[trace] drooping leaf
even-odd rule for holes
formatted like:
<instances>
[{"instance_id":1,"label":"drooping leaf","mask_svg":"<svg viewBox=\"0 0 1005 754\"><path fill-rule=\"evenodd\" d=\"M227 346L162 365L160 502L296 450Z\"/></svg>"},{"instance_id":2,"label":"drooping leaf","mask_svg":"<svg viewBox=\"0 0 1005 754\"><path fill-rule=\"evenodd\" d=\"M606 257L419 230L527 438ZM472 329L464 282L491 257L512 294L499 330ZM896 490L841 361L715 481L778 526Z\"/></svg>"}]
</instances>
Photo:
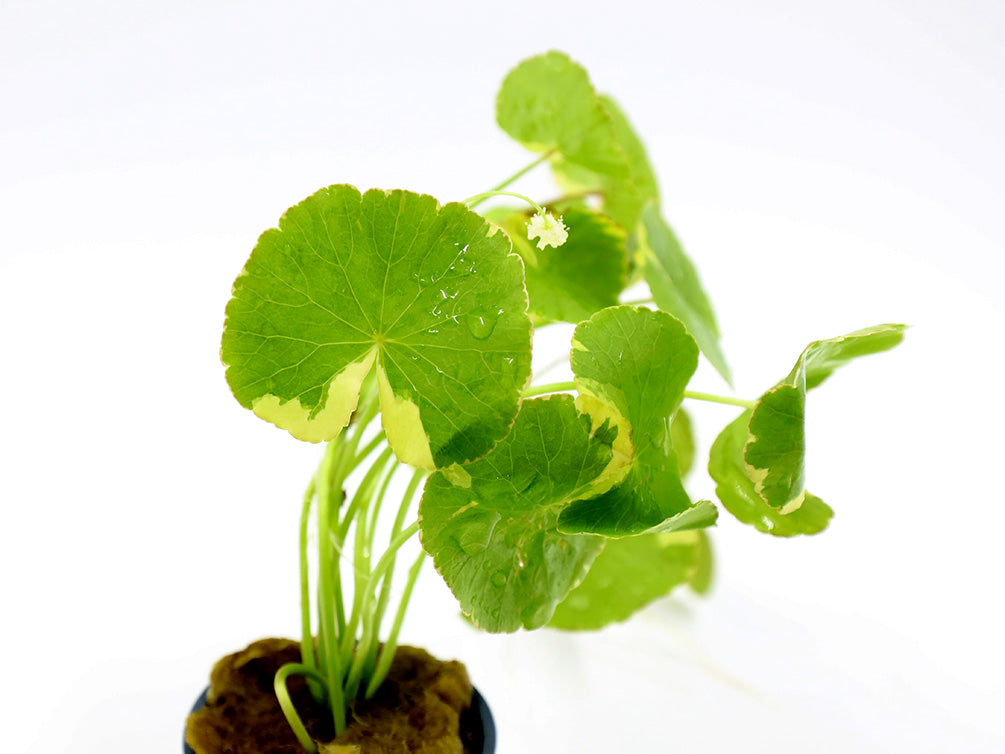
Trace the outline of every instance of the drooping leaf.
<instances>
[{"instance_id":1,"label":"drooping leaf","mask_svg":"<svg viewBox=\"0 0 1005 754\"><path fill-rule=\"evenodd\" d=\"M703 353L712 365L727 382L731 382L731 374L719 344L720 335L713 310L692 263L683 250L682 246L654 203L649 203L642 210L637 235L639 246L638 254L644 275L657 305L683 322Z\"/></svg>"},{"instance_id":2,"label":"drooping leaf","mask_svg":"<svg viewBox=\"0 0 1005 754\"><path fill-rule=\"evenodd\" d=\"M691 419L683 408L678 408L672 419L670 427L671 444L677 456L678 468L678 474L683 479L689 473L693 466L695 454L695 445Z\"/></svg>"},{"instance_id":3,"label":"drooping leaf","mask_svg":"<svg viewBox=\"0 0 1005 754\"><path fill-rule=\"evenodd\" d=\"M785 512L796 509L803 503L805 452L805 402L807 390L820 384L837 368L857 357L882 352L895 346L903 339L905 325L885 324L854 332L847 335L811 343L802 353L788 376L758 399L749 421L749 436L743 449L748 476L754 481L755 489L764 502Z\"/></svg>"},{"instance_id":4,"label":"drooping leaf","mask_svg":"<svg viewBox=\"0 0 1005 754\"><path fill-rule=\"evenodd\" d=\"M833 515L832 509L816 496L806 493L801 507L785 515L778 509L767 504L756 491L754 483L748 475L743 456L743 448L748 436L748 426L751 412L749 408L727 426L719 435L711 448L708 472L716 484L716 494L723 506L741 522L752 525L759 530L780 537L815 534L826 528Z\"/></svg>"},{"instance_id":5,"label":"drooping leaf","mask_svg":"<svg viewBox=\"0 0 1005 754\"><path fill-rule=\"evenodd\" d=\"M706 500L693 505L682 485L670 432L670 420L681 401L685 387L696 367L698 351L694 341L679 321L664 312L619 305L599 312L576 328L571 355L571 366L579 393L577 408L591 416L594 428L608 422L619 429L610 466L595 484L598 495L575 502L562 513L558 528L569 533L588 532L618 537L650 532L698 528L715 523L715 507Z\"/></svg>"},{"instance_id":6,"label":"drooping leaf","mask_svg":"<svg viewBox=\"0 0 1005 754\"><path fill-rule=\"evenodd\" d=\"M525 401L510 434L481 460L435 473L427 481L419 511L421 541L437 569L474 623L485 631L504 632L541 627L550 619L555 607L583 577L603 545L602 537L560 533L555 526L561 511L580 496L589 493L593 481L609 463L614 430L604 426L591 435L590 419L578 414L571 396L558 395Z\"/></svg>"},{"instance_id":7,"label":"drooping leaf","mask_svg":"<svg viewBox=\"0 0 1005 754\"><path fill-rule=\"evenodd\" d=\"M496 103L497 120L501 128L530 150L540 152L554 150L568 161L605 175L625 176L629 172L626 157L616 140L611 116L601 102L584 69L563 53L553 51L521 61L504 79Z\"/></svg>"},{"instance_id":8,"label":"drooping leaf","mask_svg":"<svg viewBox=\"0 0 1005 754\"><path fill-rule=\"evenodd\" d=\"M390 443L402 460L426 468L479 458L507 433L518 410L520 394L529 377L531 331L521 265L504 234L461 204L439 205L432 197L399 190L358 192L353 186L335 185L321 190L287 211L276 228L264 232L237 280L228 306L221 351L231 389L240 403L299 438L316 443L339 435L357 404L361 383L372 368L377 371L383 423Z\"/></svg>"},{"instance_id":9,"label":"drooping leaf","mask_svg":"<svg viewBox=\"0 0 1005 754\"><path fill-rule=\"evenodd\" d=\"M525 212L508 217L504 226L513 241L514 247L524 260L530 311L537 321L562 321L577 323L587 318L600 309L616 305L626 280L625 236L620 227L604 215L584 209L569 209L562 216L568 231L568 239L561 247L538 249L527 237L526 227L528 216Z\"/></svg>"},{"instance_id":10,"label":"drooping leaf","mask_svg":"<svg viewBox=\"0 0 1005 754\"><path fill-rule=\"evenodd\" d=\"M893 348L902 342L907 326L900 324L883 324L852 332L846 335L811 343L800 357L786 381L792 381L797 370L804 370L807 390L819 385L831 375L835 369L856 358L882 352Z\"/></svg>"},{"instance_id":11,"label":"drooping leaf","mask_svg":"<svg viewBox=\"0 0 1005 754\"><path fill-rule=\"evenodd\" d=\"M797 385L781 384L775 386L761 396L752 412L749 422L749 437L744 452L748 474L754 482L758 493L768 504L785 512L798 508L802 503L805 486L805 383L800 373Z\"/></svg>"},{"instance_id":12,"label":"drooping leaf","mask_svg":"<svg viewBox=\"0 0 1005 754\"><path fill-rule=\"evenodd\" d=\"M633 613L688 581L699 570L702 554L701 531L648 534L607 541L584 579L558 606L548 626L564 630L594 630L629 618Z\"/></svg>"}]
</instances>

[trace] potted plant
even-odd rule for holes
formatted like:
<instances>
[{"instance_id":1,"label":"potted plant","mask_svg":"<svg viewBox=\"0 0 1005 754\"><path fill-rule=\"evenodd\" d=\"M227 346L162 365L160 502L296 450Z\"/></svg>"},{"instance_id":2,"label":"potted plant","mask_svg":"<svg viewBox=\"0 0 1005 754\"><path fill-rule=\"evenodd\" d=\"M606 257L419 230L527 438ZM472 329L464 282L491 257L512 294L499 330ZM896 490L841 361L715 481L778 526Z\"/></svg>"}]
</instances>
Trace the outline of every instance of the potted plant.
<instances>
[{"instance_id":1,"label":"potted plant","mask_svg":"<svg viewBox=\"0 0 1005 754\"><path fill-rule=\"evenodd\" d=\"M700 354L730 383L713 309L690 260L661 213L657 183L642 143L613 99L596 93L584 69L563 54L553 51L521 62L505 79L497 99L497 120L504 130L538 155L530 164L489 191L446 205L420 193L329 185L292 207L259 240L236 282L227 308L221 352L229 385L240 404L303 441L328 445L304 497L300 527L302 634L298 643L270 639L224 660L214 670L208 704L190 718L187 741L200 754L216 751L384 751L364 736L385 725L388 707L421 724L417 740L430 751L481 751L485 742L461 741L473 693L463 670L399 648L398 639L412 587L428 556L475 627L495 633L537 628L592 629L621 620L682 583L702 592L708 583L712 556L703 530L715 523L719 509L711 500L692 500L681 481L692 464L694 443L683 400L715 401L742 409L712 444L708 466L720 505L739 520L773 536L815 534L827 527L833 510L805 488L805 396L846 362L899 344L905 327L889 323L810 343L780 380L758 397L742 399L690 389ZM545 383L530 370L534 330L561 321L575 326L568 349L572 381ZM561 190L545 204L507 190L516 178L547 162ZM256 743L230 743L246 703L250 718L280 721ZM418 537L422 548L403 575L396 605L391 585L402 548ZM513 198L522 206L474 210L495 195ZM421 691L403 690L407 679L418 680Z\"/></svg>"}]
</instances>

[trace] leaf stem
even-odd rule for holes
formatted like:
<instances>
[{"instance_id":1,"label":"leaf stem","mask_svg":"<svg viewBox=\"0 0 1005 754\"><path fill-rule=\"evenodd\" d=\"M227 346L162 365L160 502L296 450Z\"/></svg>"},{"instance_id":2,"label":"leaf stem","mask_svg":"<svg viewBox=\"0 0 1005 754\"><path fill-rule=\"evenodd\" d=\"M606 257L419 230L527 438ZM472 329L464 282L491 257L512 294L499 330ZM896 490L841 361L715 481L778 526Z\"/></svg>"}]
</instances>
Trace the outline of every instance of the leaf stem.
<instances>
[{"instance_id":1,"label":"leaf stem","mask_svg":"<svg viewBox=\"0 0 1005 754\"><path fill-rule=\"evenodd\" d=\"M404 526L404 522L419 486L429 473L422 469L416 469L406 489L393 524L390 535L392 542L398 535ZM378 627L384 613L389 597L388 581L386 582L378 603L378 611L377 615Z\"/></svg>"},{"instance_id":2,"label":"leaf stem","mask_svg":"<svg viewBox=\"0 0 1005 754\"><path fill-rule=\"evenodd\" d=\"M425 551L421 551L409 572L405 588L387 640L381 648L379 658L376 664L376 668L370 678L364 694L367 699L371 698L386 677L395 654L397 646L397 638L403 622L405 612L408 604L416 581L426 556Z\"/></svg>"},{"instance_id":3,"label":"leaf stem","mask_svg":"<svg viewBox=\"0 0 1005 754\"><path fill-rule=\"evenodd\" d=\"M389 569L393 567L397 550L410 538L418 532L418 522L416 521L392 539L387 549L369 575L365 583L358 589L361 595L375 595L377 583L389 573ZM345 663L347 668L353 663L347 677L347 687L351 690L354 685L357 690L361 671L361 666L364 661L365 648L361 647L353 662L352 650L353 646L348 646L348 652L343 656L349 660ZM362 617L364 602L361 598L354 606L346 636L355 637Z\"/></svg>"},{"instance_id":4,"label":"leaf stem","mask_svg":"<svg viewBox=\"0 0 1005 754\"><path fill-rule=\"evenodd\" d=\"M531 162L507 178L502 181L485 194L471 198L475 201L469 200L463 202L472 208L496 192L500 192L505 188L551 157L557 151L554 147L541 154Z\"/></svg>"},{"instance_id":5,"label":"leaf stem","mask_svg":"<svg viewBox=\"0 0 1005 754\"><path fill-rule=\"evenodd\" d=\"M392 542L401 531L419 485L429 473L422 469L415 469L403 496L391 530L390 535ZM379 596L375 596L376 602L370 606L372 610L369 618L375 638L379 633L390 597L391 587L391 576L394 571L395 563L391 563L389 574L382 582ZM377 654L379 647L376 639L368 648L368 653L363 675L370 680L367 685L368 698L379 686L381 681L373 682L373 675L378 662ZM403 609L399 605L399 611Z\"/></svg>"},{"instance_id":6,"label":"leaf stem","mask_svg":"<svg viewBox=\"0 0 1005 754\"><path fill-rule=\"evenodd\" d=\"M365 458L371 454L380 444L386 440L386 435L382 429L369 442L362 450L357 452L353 460L352 467L354 469L360 465Z\"/></svg>"},{"instance_id":7,"label":"leaf stem","mask_svg":"<svg viewBox=\"0 0 1005 754\"><path fill-rule=\"evenodd\" d=\"M493 196L508 196L520 199L528 203L540 214L544 212L541 206L525 195L514 192L492 190L471 196L461 202L472 208L484 200Z\"/></svg>"},{"instance_id":8,"label":"leaf stem","mask_svg":"<svg viewBox=\"0 0 1005 754\"><path fill-rule=\"evenodd\" d=\"M656 301L651 297L646 298L628 300L619 302L620 305L637 306L652 304Z\"/></svg>"},{"instance_id":9,"label":"leaf stem","mask_svg":"<svg viewBox=\"0 0 1005 754\"><path fill-rule=\"evenodd\" d=\"M684 398L743 407L752 409L758 404L754 401L741 399L694 391L684 391Z\"/></svg>"},{"instance_id":10,"label":"leaf stem","mask_svg":"<svg viewBox=\"0 0 1005 754\"><path fill-rule=\"evenodd\" d=\"M315 653L313 633L311 629L311 614L308 545L308 532L311 507L315 493L315 482L313 478L304 496L299 532L299 554L301 605L301 657L303 665L313 671L319 669ZM319 702L322 698L322 687L310 678L309 686L314 698Z\"/></svg>"},{"instance_id":11,"label":"leaf stem","mask_svg":"<svg viewBox=\"0 0 1005 754\"><path fill-rule=\"evenodd\" d=\"M318 750L313 740L307 731L291 699L286 683L287 678L291 675L302 675L307 677L309 682L324 685L325 681L324 677L313 669L301 664L287 663L280 668L274 678L274 691L287 721L301 745L311 754L315 754Z\"/></svg>"},{"instance_id":12,"label":"leaf stem","mask_svg":"<svg viewBox=\"0 0 1005 754\"><path fill-rule=\"evenodd\" d=\"M324 661L323 673L326 677L333 722L336 736L341 734L346 729L346 702L343 692L341 658L339 650L339 631L336 626L335 609L333 602L336 598L336 584L339 579L338 572L333 569L333 544L330 537L332 520L332 488L338 489L340 495L343 478L339 472L343 464L347 446L344 440L338 438L330 443L316 477L318 492L318 504L317 509L319 556L318 593L319 640Z\"/></svg>"},{"instance_id":13,"label":"leaf stem","mask_svg":"<svg viewBox=\"0 0 1005 754\"><path fill-rule=\"evenodd\" d=\"M358 627L366 595L369 590L367 583L370 572L370 561L367 545L367 514L373 499L379 479L390 460L394 458L392 450L388 446L372 464L361 481L349 508L356 527L353 557L354 578L353 582L353 605L346 631L342 638L341 651L344 665L347 669L351 661ZM350 521L345 521L341 529L343 541L347 538Z\"/></svg>"},{"instance_id":14,"label":"leaf stem","mask_svg":"<svg viewBox=\"0 0 1005 754\"><path fill-rule=\"evenodd\" d=\"M684 397L691 399L750 408L754 408L757 402L741 399L694 391L684 391ZM577 390L576 384L571 381L532 386L523 392L523 397L526 398L553 393Z\"/></svg>"},{"instance_id":15,"label":"leaf stem","mask_svg":"<svg viewBox=\"0 0 1005 754\"><path fill-rule=\"evenodd\" d=\"M568 391L577 389L574 382L569 381L567 382L559 382L536 386L532 386L523 392L523 397L526 398L551 393Z\"/></svg>"}]
</instances>

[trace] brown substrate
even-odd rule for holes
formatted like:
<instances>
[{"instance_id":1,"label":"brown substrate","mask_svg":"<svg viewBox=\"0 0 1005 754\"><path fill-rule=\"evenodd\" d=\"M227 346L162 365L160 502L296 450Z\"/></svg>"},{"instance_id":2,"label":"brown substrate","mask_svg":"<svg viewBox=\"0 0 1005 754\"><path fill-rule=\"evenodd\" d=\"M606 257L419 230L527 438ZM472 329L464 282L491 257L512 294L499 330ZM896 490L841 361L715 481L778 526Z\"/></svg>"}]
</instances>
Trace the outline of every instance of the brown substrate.
<instances>
[{"instance_id":1,"label":"brown substrate","mask_svg":"<svg viewBox=\"0 0 1005 754\"><path fill-rule=\"evenodd\" d=\"M477 716L470 710L472 687L462 664L438 661L423 650L404 646L398 648L387 679L373 699L358 701L350 711L350 725L344 734L334 741L331 714L315 703L303 678L291 676L288 683L291 697L309 733L319 744L321 754L376 754L408 752L427 754L476 754ZM185 739L197 754L304 754L280 708L272 687L277 668L288 662L300 662L299 644L285 639L264 639L220 660L213 669L207 706L190 715Z\"/></svg>"}]
</instances>

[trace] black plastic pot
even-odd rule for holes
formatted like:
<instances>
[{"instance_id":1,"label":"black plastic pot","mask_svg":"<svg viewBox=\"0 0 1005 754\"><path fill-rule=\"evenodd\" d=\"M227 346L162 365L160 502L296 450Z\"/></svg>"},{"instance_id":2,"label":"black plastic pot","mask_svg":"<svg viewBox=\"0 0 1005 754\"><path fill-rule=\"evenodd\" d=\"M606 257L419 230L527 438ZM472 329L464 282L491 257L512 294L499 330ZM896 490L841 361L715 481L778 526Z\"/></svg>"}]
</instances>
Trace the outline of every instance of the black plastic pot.
<instances>
[{"instance_id":1,"label":"black plastic pot","mask_svg":"<svg viewBox=\"0 0 1005 754\"><path fill-rule=\"evenodd\" d=\"M476 742L481 741L481 749L476 745L471 749L471 754L495 754L496 744L496 731L494 721L490 710L486 702L477 689L474 689L471 708L462 717L461 724L470 728L472 735L472 740ZM193 707L192 713L206 705L208 688L201 693ZM193 750L185 741L185 736L183 731L183 748L184 754L196 754Z\"/></svg>"}]
</instances>

